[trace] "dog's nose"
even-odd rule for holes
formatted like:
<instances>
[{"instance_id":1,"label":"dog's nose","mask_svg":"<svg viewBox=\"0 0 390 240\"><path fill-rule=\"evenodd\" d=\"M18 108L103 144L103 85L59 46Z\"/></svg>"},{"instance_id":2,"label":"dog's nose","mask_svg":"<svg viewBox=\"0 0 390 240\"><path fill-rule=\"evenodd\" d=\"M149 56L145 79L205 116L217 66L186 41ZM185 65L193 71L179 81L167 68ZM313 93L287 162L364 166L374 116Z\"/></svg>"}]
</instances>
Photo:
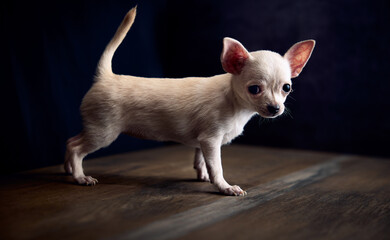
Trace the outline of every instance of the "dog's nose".
<instances>
[{"instance_id":1,"label":"dog's nose","mask_svg":"<svg viewBox=\"0 0 390 240\"><path fill-rule=\"evenodd\" d=\"M274 115L274 114L278 113L280 109L279 105L269 105L268 104L267 109L269 112L270 113Z\"/></svg>"}]
</instances>

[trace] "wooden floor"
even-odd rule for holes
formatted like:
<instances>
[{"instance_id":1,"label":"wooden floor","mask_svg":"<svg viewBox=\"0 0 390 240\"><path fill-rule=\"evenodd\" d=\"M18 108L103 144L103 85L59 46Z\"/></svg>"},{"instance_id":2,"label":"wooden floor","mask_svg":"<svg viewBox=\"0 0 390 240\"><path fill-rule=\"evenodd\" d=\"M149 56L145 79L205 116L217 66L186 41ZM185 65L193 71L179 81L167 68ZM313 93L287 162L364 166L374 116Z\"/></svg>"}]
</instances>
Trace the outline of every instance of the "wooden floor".
<instances>
[{"instance_id":1,"label":"wooden floor","mask_svg":"<svg viewBox=\"0 0 390 240\"><path fill-rule=\"evenodd\" d=\"M225 177L229 183L239 185L249 193L244 197L228 197L220 195L211 184L195 181L195 172L192 167L193 149L180 146L174 146L84 161L85 172L99 179L99 184L93 187L79 186L73 183L71 177L64 174L61 165L2 177L0 185L0 239L212 239L390 239L390 160L323 153L232 145L223 148L222 154Z\"/></svg>"}]
</instances>

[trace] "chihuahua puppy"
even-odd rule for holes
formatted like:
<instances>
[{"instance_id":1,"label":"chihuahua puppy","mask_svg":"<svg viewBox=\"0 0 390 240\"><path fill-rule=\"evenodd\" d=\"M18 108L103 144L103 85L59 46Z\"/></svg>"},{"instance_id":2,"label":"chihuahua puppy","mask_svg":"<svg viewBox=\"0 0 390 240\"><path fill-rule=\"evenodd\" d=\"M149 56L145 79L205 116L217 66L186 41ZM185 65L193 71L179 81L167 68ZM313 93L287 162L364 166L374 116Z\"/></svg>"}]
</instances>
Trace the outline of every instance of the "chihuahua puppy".
<instances>
[{"instance_id":1,"label":"chihuahua puppy","mask_svg":"<svg viewBox=\"0 0 390 240\"><path fill-rule=\"evenodd\" d=\"M222 67L227 73L207 78L201 77L191 77L180 79L172 79L146 78L113 74L111 64L113 55L134 22L137 8L133 8L127 14L103 53L99 62L94 84L84 97L80 108L83 121L83 131L68 140L64 167L67 173L72 174L77 183L85 185L94 185L98 182L94 177L84 175L82 164L83 159L86 155L109 145L122 133L141 138L162 141L175 141L195 148L194 166L199 180L212 182L224 195L242 196L247 194L239 186L231 185L224 180L221 160L221 146L229 143L236 137L241 134L246 123L256 114L266 118L275 118L284 112L284 103L291 90L292 83L290 79L298 76L310 57L316 41L309 40L296 43L283 56L270 51L248 52L241 43L231 38L224 38L221 59Z\"/></svg>"}]
</instances>

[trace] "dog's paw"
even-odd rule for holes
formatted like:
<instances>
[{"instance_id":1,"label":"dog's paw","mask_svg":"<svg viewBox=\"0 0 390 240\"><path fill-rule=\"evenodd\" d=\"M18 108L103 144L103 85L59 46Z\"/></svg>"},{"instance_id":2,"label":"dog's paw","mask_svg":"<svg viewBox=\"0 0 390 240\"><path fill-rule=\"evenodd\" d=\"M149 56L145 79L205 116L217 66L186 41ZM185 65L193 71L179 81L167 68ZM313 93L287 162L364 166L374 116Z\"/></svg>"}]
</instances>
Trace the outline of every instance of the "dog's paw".
<instances>
[{"instance_id":1,"label":"dog's paw","mask_svg":"<svg viewBox=\"0 0 390 240\"><path fill-rule=\"evenodd\" d=\"M247 192L241 189L239 186L235 185L233 186L228 187L224 189L219 190L223 193L223 194L231 196L243 196L247 195Z\"/></svg>"},{"instance_id":2,"label":"dog's paw","mask_svg":"<svg viewBox=\"0 0 390 240\"><path fill-rule=\"evenodd\" d=\"M72 169L71 163L69 161L65 161L64 165L64 169L66 173L67 174L72 175L73 172Z\"/></svg>"},{"instance_id":3,"label":"dog's paw","mask_svg":"<svg viewBox=\"0 0 390 240\"><path fill-rule=\"evenodd\" d=\"M207 169L204 164L203 166L195 166L194 169L196 170L197 174L197 178L199 181L206 182L210 182L209 174L208 173Z\"/></svg>"},{"instance_id":4,"label":"dog's paw","mask_svg":"<svg viewBox=\"0 0 390 240\"><path fill-rule=\"evenodd\" d=\"M82 185L93 186L97 184L98 182L98 180L90 176L85 176L81 177L78 177L74 179L76 180L78 184Z\"/></svg>"},{"instance_id":5,"label":"dog's paw","mask_svg":"<svg viewBox=\"0 0 390 240\"><path fill-rule=\"evenodd\" d=\"M197 173L197 177L199 181L206 182L210 182L210 180L209 175L207 171L200 171Z\"/></svg>"}]
</instances>

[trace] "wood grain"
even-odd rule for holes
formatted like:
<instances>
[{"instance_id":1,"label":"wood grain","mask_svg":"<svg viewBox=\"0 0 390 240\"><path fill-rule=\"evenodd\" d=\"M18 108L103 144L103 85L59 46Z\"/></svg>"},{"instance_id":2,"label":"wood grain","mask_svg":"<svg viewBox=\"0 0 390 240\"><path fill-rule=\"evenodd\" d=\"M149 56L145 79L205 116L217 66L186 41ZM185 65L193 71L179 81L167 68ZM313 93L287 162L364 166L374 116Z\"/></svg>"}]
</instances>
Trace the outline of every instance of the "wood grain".
<instances>
[{"instance_id":1,"label":"wood grain","mask_svg":"<svg viewBox=\"0 0 390 240\"><path fill-rule=\"evenodd\" d=\"M195 181L196 174L192 167L193 149L180 146L173 146L151 150L118 155L84 161L85 172L99 179L99 184L93 187L79 186L73 183L72 178L64 174L61 166L57 166L1 177L0 190L0 239L107 239L118 238L154 223L187 211L230 198L220 195L211 184ZM366 239L373 238L385 239L390 233L390 161L379 159L351 156L352 160L341 164L338 172L323 179L290 191L247 210L243 210L232 216L183 235L181 239L195 239L212 237L218 239L234 238L255 239L263 238L267 239L284 238L294 239L311 238L341 239L350 238ZM241 146L234 146L223 147L222 153L225 177L227 181L249 190L313 166L324 163L340 155L335 154Z\"/></svg>"}]
</instances>

